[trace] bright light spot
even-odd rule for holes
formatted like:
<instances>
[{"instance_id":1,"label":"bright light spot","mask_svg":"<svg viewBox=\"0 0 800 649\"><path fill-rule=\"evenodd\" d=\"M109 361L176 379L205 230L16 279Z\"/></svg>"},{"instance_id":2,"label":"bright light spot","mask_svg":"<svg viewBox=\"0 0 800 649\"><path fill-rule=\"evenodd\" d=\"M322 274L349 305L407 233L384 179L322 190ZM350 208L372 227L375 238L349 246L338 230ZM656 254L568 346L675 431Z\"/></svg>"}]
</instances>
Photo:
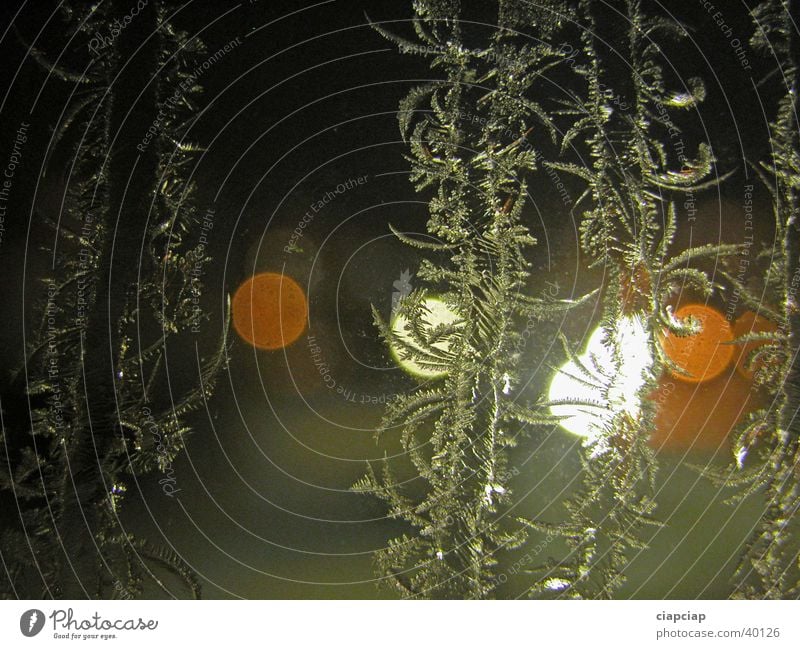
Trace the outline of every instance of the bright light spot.
<instances>
[{"instance_id":1,"label":"bright light spot","mask_svg":"<svg viewBox=\"0 0 800 649\"><path fill-rule=\"evenodd\" d=\"M560 367L552 380L548 395L549 402L571 401L564 404L551 406L552 415L566 417L559 422L567 431L594 441L602 427L620 412L626 412L634 419L639 416L641 407L639 393L646 380L647 373L653 362L648 343L648 336L640 317L622 317L617 326L617 346L619 354L619 367L615 366L613 352L603 341L605 333L601 327L596 328L589 338L585 351L577 357L583 369L571 360Z\"/></svg>"},{"instance_id":2,"label":"bright light spot","mask_svg":"<svg viewBox=\"0 0 800 649\"><path fill-rule=\"evenodd\" d=\"M544 587L552 591L556 591L563 590L570 585L567 581L557 578L548 578L544 583Z\"/></svg>"},{"instance_id":3,"label":"bright light spot","mask_svg":"<svg viewBox=\"0 0 800 649\"><path fill-rule=\"evenodd\" d=\"M422 318L424 328L429 331L442 324L450 324L459 319L458 315L452 310L447 305L442 299L434 297L428 297L423 302L427 312ZM413 359L403 359L401 350L391 345L390 350L393 357L400 367L407 372L415 376L429 379L444 376L446 372L422 364ZM407 329L408 321L405 316L398 315L392 323L392 332L412 348L421 349ZM450 340L444 339L433 343L432 347L444 351L449 350Z\"/></svg>"},{"instance_id":4,"label":"bright light spot","mask_svg":"<svg viewBox=\"0 0 800 649\"><path fill-rule=\"evenodd\" d=\"M505 488L500 485L490 484L492 485L487 484L484 488L485 496L487 503L492 504L493 500L492 496L495 494L502 495L506 493Z\"/></svg>"}]
</instances>

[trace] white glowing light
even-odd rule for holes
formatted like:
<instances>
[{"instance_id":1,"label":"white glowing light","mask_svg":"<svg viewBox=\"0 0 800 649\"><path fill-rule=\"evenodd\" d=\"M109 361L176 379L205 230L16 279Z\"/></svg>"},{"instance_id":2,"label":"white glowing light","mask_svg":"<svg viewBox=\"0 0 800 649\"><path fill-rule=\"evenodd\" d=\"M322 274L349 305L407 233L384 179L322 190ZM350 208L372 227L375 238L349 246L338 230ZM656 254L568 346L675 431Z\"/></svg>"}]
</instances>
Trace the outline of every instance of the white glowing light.
<instances>
[{"instance_id":1,"label":"white glowing light","mask_svg":"<svg viewBox=\"0 0 800 649\"><path fill-rule=\"evenodd\" d=\"M744 447L740 447L736 455L736 460L737 468L742 469L744 466L744 462L748 453L748 449Z\"/></svg>"},{"instance_id":2,"label":"white glowing light","mask_svg":"<svg viewBox=\"0 0 800 649\"><path fill-rule=\"evenodd\" d=\"M573 403L550 406L552 414L565 418L559 423L568 431L594 442L601 428L620 412L626 412L634 419L639 416L641 407L639 393L654 362L648 344L648 335L639 317L624 317L618 322L616 334L616 346L619 352L619 367L615 364L612 350L603 341L605 334L602 328L595 329L589 338L585 351L577 357L583 368L571 360L562 365L553 378L549 389L548 398L551 402L562 402L568 400Z\"/></svg>"},{"instance_id":3,"label":"white glowing light","mask_svg":"<svg viewBox=\"0 0 800 649\"><path fill-rule=\"evenodd\" d=\"M557 591L562 590L566 588L570 585L567 581L557 578L548 578L544 583L544 587L549 590L553 591Z\"/></svg>"},{"instance_id":4,"label":"white glowing light","mask_svg":"<svg viewBox=\"0 0 800 649\"><path fill-rule=\"evenodd\" d=\"M500 485L492 484L487 484L484 488L486 502L491 505L493 501L493 495L495 494L502 495L506 493L506 489Z\"/></svg>"},{"instance_id":5,"label":"white glowing light","mask_svg":"<svg viewBox=\"0 0 800 649\"><path fill-rule=\"evenodd\" d=\"M448 307L444 301L435 297L427 297L423 302L427 312L422 319L425 328L430 330L442 324L450 324L459 319L458 315ZM390 351L394 359L403 370L415 376L428 379L442 377L446 372L422 365L415 360L402 358L402 352L393 345L390 345ZM406 328L408 321L405 316L399 315L392 321L392 332L405 343L412 347L419 348ZM445 351L449 350L450 341L445 339L432 343L432 347Z\"/></svg>"}]
</instances>

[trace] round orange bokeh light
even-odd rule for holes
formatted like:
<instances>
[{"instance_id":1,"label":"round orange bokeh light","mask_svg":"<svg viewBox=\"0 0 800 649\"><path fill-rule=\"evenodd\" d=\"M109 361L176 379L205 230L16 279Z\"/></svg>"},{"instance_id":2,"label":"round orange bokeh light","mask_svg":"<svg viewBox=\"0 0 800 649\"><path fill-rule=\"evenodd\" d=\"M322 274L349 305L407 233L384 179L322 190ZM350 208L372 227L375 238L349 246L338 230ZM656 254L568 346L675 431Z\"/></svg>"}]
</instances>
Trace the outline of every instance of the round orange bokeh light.
<instances>
[{"instance_id":1,"label":"round orange bokeh light","mask_svg":"<svg viewBox=\"0 0 800 649\"><path fill-rule=\"evenodd\" d=\"M661 344L674 363L686 371L699 374L706 368L701 380L674 372L664 372L650 396L657 406L654 429L648 442L656 449L674 452L715 452L729 447L731 433L744 416L765 405L767 396L763 390L758 390L753 381L753 372L745 367L747 359L754 348L767 343L760 341L732 345L720 344L733 337L738 338L747 334L778 330L775 323L750 311L743 313L731 328L719 312L702 305L688 305L676 311L679 318L691 314L699 318L698 309L708 311L703 332L707 333L709 340L699 341L689 354L679 346L671 345L666 335L661 338ZM672 337L687 346L694 336ZM724 351L720 358L716 358L717 349ZM754 369L762 362L757 360ZM723 350L730 350L730 355Z\"/></svg>"},{"instance_id":2,"label":"round orange bokeh light","mask_svg":"<svg viewBox=\"0 0 800 649\"><path fill-rule=\"evenodd\" d=\"M291 277L278 273L266 272L252 276L239 286L233 298L232 308L234 328L242 339L259 349L272 350L283 348L294 342L304 331L307 323L308 309L306 297L301 287Z\"/></svg>"},{"instance_id":3,"label":"round orange bokeh light","mask_svg":"<svg viewBox=\"0 0 800 649\"><path fill-rule=\"evenodd\" d=\"M664 351L670 359L682 372L673 371L676 378L689 383L698 383L710 380L720 375L730 364L734 351L733 346L729 344L733 339L733 333L729 324L722 313L711 307L700 304L689 304L679 307L675 314L678 319L683 320L691 315L701 323L701 331L692 335L678 336L669 331L661 337L661 344Z\"/></svg>"}]
</instances>

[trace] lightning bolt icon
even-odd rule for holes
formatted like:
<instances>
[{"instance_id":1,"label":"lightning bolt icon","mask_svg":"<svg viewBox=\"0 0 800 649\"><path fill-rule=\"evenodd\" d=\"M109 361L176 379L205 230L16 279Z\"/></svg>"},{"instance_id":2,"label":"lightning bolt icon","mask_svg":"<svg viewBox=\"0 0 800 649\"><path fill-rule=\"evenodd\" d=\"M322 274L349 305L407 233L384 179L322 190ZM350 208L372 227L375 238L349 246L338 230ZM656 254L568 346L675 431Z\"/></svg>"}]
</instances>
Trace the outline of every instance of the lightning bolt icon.
<instances>
[{"instance_id":1,"label":"lightning bolt icon","mask_svg":"<svg viewBox=\"0 0 800 649\"><path fill-rule=\"evenodd\" d=\"M29 631L31 631L36 623L38 618L38 616L36 612L34 612L36 611L32 612L29 621Z\"/></svg>"}]
</instances>

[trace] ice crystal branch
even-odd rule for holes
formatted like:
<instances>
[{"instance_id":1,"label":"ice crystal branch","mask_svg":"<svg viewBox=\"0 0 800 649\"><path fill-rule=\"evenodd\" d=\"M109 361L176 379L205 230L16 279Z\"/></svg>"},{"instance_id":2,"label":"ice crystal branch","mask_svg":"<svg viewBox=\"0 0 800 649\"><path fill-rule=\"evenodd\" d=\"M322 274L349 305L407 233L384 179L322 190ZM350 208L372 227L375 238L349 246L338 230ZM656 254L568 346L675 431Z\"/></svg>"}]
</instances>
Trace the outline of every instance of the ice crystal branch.
<instances>
[{"instance_id":1,"label":"ice crystal branch","mask_svg":"<svg viewBox=\"0 0 800 649\"><path fill-rule=\"evenodd\" d=\"M425 291L414 292L402 302L399 313L407 319L414 344L404 344L376 314L376 321L384 337L414 361L447 371L437 385L399 398L387 409L382 434L399 425L403 444L425 488L422 498L404 493L387 464L381 473L371 469L355 488L375 495L387 502L391 516L407 521L414 532L393 540L376 558L382 575L404 597L489 597L495 592L498 555L519 545L525 537L525 527L502 515L510 500L508 451L515 443L514 432L527 413L514 405L513 387L518 378L520 317L566 308L567 304L545 304L522 293L528 274L525 250L535 243L521 216L527 197L527 177L541 168L536 142L552 141L557 132L548 110L536 99L544 71L564 58L558 49L548 44L558 26L558 15L548 6L520 8L519 3L499 2L498 29L484 42L468 45L462 37L456 2L417 1L413 23L419 44L375 28L407 52L428 54L432 69L443 73L444 78L412 90L399 107L400 132L411 147L412 180L419 191L431 189L428 230L450 254L450 265L423 264L418 275L436 289L459 316L457 324L427 332L422 320ZM545 37L533 45L512 28L536 22ZM446 354L431 344L442 337L449 339Z\"/></svg>"},{"instance_id":2,"label":"ice crystal branch","mask_svg":"<svg viewBox=\"0 0 800 649\"><path fill-rule=\"evenodd\" d=\"M32 334L25 369L18 376L30 406L30 418L4 419L0 490L9 490L21 504L20 521L0 534L0 552L5 563L15 566L3 591L31 597L136 597L153 585L163 590L165 569L180 577L195 596L200 586L177 554L121 532L119 517L129 475L165 468L183 447L190 430L186 417L213 389L215 376L225 358L225 327L219 347L202 365L199 387L177 397L175 407L163 401L154 388L163 378L166 341L191 327L198 315L191 299L198 289L197 270L208 262L187 235L198 223L195 186L187 181L194 156L193 146L178 146L200 88L191 79L191 64L203 51L202 44L170 24L161 3L149 3L91 66L92 74L80 78L48 62L40 51L35 58L64 83L80 83L89 87L56 127L53 142L57 149L69 148L73 164L62 216L55 222L58 245L54 275L46 280L46 298L40 301L41 326ZM90 36L121 9L113 2L96 8L75 24ZM158 133L143 147L134 146L153 124L160 114ZM176 87L185 89L182 102L172 101ZM158 430L160 442L155 444L152 429ZM138 47L146 36L149 46Z\"/></svg>"},{"instance_id":3,"label":"ice crystal branch","mask_svg":"<svg viewBox=\"0 0 800 649\"><path fill-rule=\"evenodd\" d=\"M497 520L512 486L500 476L507 470L510 424L545 425L558 421L542 399L533 408L509 399L518 371L514 342L519 337L518 316L533 313L542 318L575 305L531 300L520 290L527 278L525 250L531 243L522 215L528 183L541 170L567 173L582 185L581 247L590 265L604 267L602 329L615 366L600 373L585 365L565 339L564 348L580 376L572 377L597 391L598 400L582 403L598 412L593 433L584 450L582 488L567 502L567 522L517 520L523 527L562 535L570 552L535 569L531 595L611 598L625 579L625 566L644 546L645 526L656 525L653 489L655 458L647 443L654 426L655 406L647 398L663 371L680 371L662 350L659 334L692 335L698 323L673 316L677 296L687 289L704 298L730 291L780 324L784 331L750 335L737 342L764 342L747 361L759 364L758 383L780 378L786 399L779 412L754 412L734 433L736 460L741 469L747 449L768 430L776 431L767 458L771 470L753 469L729 480L746 485L747 493L766 483L772 504L740 570L755 568L762 586L772 579L770 594L795 587L785 575L792 557L777 541L797 507L796 436L788 433L797 411L797 371L792 363L798 308L789 283L797 263L797 110L793 63L782 72L793 81L773 126L774 156L758 173L773 182L778 228L785 250L771 259L772 291L786 310L763 309L761 299L727 269L742 247L721 242L674 251L675 235L682 226L677 204L725 181L708 142L691 143L678 124L707 96L701 78L670 80L664 72L664 45L685 37L681 25L646 13L638 0L604 3L582 0L570 18L580 27L580 48L556 48L546 44L561 30L560 3L499 3L497 31L486 44L466 43L453 3L416 2L415 41L375 28L404 51L431 58L431 67L445 76L412 90L400 105L400 131L411 150L412 178L418 190L432 191L428 229L441 243L423 246L399 233L407 244L450 253L450 266L424 261L418 274L443 294L460 321L431 333L423 324L425 290L414 293L401 307L413 344L406 343L375 313L380 331L405 357L448 374L439 384L403 397L387 409L384 434L399 425L402 443L426 488L423 498L403 492L389 467L369 473L357 486L386 500L391 516L406 520L414 532L394 540L378 558L382 574L406 597L492 595L496 554L524 542L525 531ZM633 409L620 382L629 320L642 326L652 360L641 374ZM754 12L760 23L757 41L788 61L788 2L766 2ZM565 63L564 51L570 51L566 98L538 85L545 73ZM536 46L518 36L526 29L537 30ZM446 352L432 345L433 339L450 341ZM612 56L607 42L621 46Z\"/></svg>"},{"instance_id":4,"label":"ice crystal branch","mask_svg":"<svg viewBox=\"0 0 800 649\"><path fill-rule=\"evenodd\" d=\"M551 167L572 174L587 187L579 203L585 206L581 223L581 243L591 265L603 265L607 274L601 326L616 369L602 376L585 367L578 378L597 386L596 422L584 452L582 487L568 502L569 522L548 524L548 529L561 533L571 552L532 571L536 578L531 595L586 598L611 597L625 581L625 568L634 554L644 549L644 526L655 525L653 487L656 460L647 443L653 427L654 408L646 398L661 371L672 365L656 340L659 330L687 334L692 324L678 321L671 315L670 299L686 286L708 297L719 288L702 268L702 261L733 255L740 249L733 245L711 245L674 252L671 245L679 225L676 197L695 193L724 179L713 177L714 162L709 145L699 142L694 157L668 149L669 133L680 133L670 114L699 104L705 95L701 80L692 77L681 90L668 88L662 69L660 42L681 36L678 26L646 14L637 0L603 4L586 0L580 3L582 48L572 61L583 83L561 110L576 119L561 143L565 159L548 163ZM626 388L617 385L624 363L626 318L641 323L653 360L639 383L635 410L619 398ZM613 69L603 49L605 30L618 21L625 25L623 41L616 32L626 70ZM591 164L569 161L570 148ZM600 21L598 11L609 13Z\"/></svg>"},{"instance_id":5,"label":"ice crystal branch","mask_svg":"<svg viewBox=\"0 0 800 649\"><path fill-rule=\"evenodd\" d=\"M800 439L797 422L800 405L800 309L796 292L800 270L800 122L798 118L798 62L796 58L798 35L792 21L792 3L787 0L761 2L752 12L755 24L752 45L769 56L779 66L783 87L783 95L771 125L771 158L763 162L761 175L771 192L776 228L776 240L784 244L774 252L770 272L778 281L777 289L782 312L773 315L782 332L769 347L764 363L768 381L779 389L775 407L763 410L741 432L737 446L744 454L757 440L767 443L762 465L754 470L757 478L751 484L765 487L767 507L745 551L736 574L734 596L761 599L800 596L800 544L797 514L800 504Z\"/></svg>"}]
</instances>

